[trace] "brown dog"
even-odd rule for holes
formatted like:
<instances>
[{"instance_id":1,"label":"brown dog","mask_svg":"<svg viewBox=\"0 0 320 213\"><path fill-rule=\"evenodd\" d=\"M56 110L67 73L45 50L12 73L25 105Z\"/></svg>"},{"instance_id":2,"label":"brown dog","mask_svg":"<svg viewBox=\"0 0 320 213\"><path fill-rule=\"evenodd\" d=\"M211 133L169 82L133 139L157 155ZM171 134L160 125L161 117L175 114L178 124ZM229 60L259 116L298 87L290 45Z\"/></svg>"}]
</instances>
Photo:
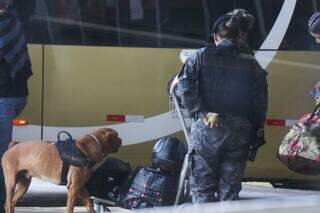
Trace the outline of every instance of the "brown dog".
<instances>
[{"instance_id":1,"label":"brown dog","mask_svg":"<svg viewBox=\"0 0 320 213\"><path fill-rule=\"evenodd\" d=\"M61 184L61 178L63 163L55 145L46 141L35 140L21 143L11 142L8 149L3 156L2 163L5 178L6 194L6 203L5 205L6 213L14 213L14 207L20 198L28 189L31 182L31 178L34 177L57 184ZM101 128L89 135L84 136L75 140L76 145L86 157L98 163L103 161L108 153L116 153L121 144L121 140L115 130L107 128ZM94 212L92 203L90 199L90 195L85 187L85 184L90 178L93 173L93 168L87 167L82 167L70 166L67 178L68 183L67 186L68 190L67 207L66 212L70 213L73 212L75 199L79 197L90 213Z\"/></svg>"}]
</instances>

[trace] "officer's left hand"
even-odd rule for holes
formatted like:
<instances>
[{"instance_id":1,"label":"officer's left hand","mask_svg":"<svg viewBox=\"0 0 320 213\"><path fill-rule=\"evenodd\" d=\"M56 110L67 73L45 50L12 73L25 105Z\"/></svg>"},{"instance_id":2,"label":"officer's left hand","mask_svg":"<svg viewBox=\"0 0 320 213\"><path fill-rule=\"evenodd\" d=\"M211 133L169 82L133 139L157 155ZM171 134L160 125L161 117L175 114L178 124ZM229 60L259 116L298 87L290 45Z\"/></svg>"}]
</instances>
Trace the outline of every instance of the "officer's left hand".
<instances>
[{"instance_id":1,"label":"officer's left hand","mask_svg":"<svg viewBox=\"0 0 320 213\"><path fill-rule=\"evenodd\" d=\"M202 120L206 126L211 127L209 128L214 128L218 126L218 114L216 113L212 113L210 112L206 114L202 119Z\"/></svg>"}]
</instances>

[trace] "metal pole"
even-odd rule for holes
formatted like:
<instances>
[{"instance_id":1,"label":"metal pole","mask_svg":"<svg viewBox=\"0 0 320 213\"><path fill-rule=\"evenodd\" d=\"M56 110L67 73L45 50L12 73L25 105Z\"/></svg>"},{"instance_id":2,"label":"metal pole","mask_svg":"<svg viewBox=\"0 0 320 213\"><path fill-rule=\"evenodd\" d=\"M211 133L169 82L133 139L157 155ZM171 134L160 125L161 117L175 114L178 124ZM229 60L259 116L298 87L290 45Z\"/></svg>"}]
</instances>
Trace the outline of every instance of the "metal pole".
<instances>
[{"instance_id":1,"label":"metal pole","mask_svg":"<svg viewBox=\"0 0 320 213\"><path fill-rule=\"evenodd\" d=\"M203 14L204 22L206 33L206 38L210 36L211 32L210 25L210 17L211 17L207 0L202 0L202 5L204 13Z\"/></svg>"},{"instance_id":2,"label":"metal pole","mask_svg":"<svg viewBox=\"0 0 320 213\"><path fill-rule=\"evenodd\" d=\"M174 205L176 206L180 204L182 200L184 192L184 187L186 176L188 171L189 153L190 152L188 152L185 157L180 175L179 180L178 190L176 198ZM184 118L182 114L181 108L179 106L175 92L175 89L176 85L174 85L172 91L172 98L176 109L178 114L178 117L182 125L182 127L187 143L188 147L190 147L190 143L189 134Z\"/></svg>"},{"instance_id":3,"label":"metal pole","mask_svg":"<svg viewBox=\"0 0 320 213\"><path fill-rule=\"evenodd\" d=\"M162 45L161 45L162 43L162 39L161 22L161 15L160 0L156 0L155 2L156 14L156 21L157 37L157 44L160 48Z\"/></svg>"},{"instance_id":4,"label":"metal pole","mask_svg":"<svg viewBox=\"0 0 320 213\"><path fill-rule=\"evenodd\" d=\"M256 9L258 13L257 13L259 25L260 30L261 34L265 37L268 35L265 27L266 27L265 23L264 14L262 3L260 0L254 0L255 6Z\"/></svg>"},{"instance_id":5,"label":"metal pole","mask_svg":"<svg viewBox=\"0 0 320 213\"><path fill-rule=\"evenodd\" d=\"M116 9L116 25L117 33L118 45L120 46L122 45L121 30L122 30L121 27L120 13L120 9L119 0L117 0L115 5Z\"/></svg>"}]
</instances>

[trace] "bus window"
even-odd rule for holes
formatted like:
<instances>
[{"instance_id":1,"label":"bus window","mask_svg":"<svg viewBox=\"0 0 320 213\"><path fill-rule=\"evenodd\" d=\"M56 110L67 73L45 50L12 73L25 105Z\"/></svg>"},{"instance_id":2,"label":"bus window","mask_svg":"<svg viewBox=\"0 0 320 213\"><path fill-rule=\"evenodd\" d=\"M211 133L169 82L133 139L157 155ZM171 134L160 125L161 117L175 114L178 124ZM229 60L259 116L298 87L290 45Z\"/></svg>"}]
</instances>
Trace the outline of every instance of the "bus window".
<instances>
[{"instance_id":1,"label":"bus window","mask_svg":"<svg viewBox=\"0 0 320 213\"><path fill-rule=\"evenodd\" d=\"M186 48L199 48L206 44L210 35L212 26L217 17L235 8L244 8L256 17L255 26L248 40L252 49L258 49L268 35L274 24L285 1L281 0L223 0L103 0L59 0L55 1L49 0L14 0L17 10L26 30L29 42L34 43L40 43L74 45L124 46L141 47ZM288 31L279 49L286 50L313 50L318 48L312 40L307 31L307 21L314 11L319 10L320 0L298 0Z\"/></svg>"},{"instance_id":2,"label":"bus window","mask_svg":"<svg viewBox=\"0 0 320 213\"><path fill-rule=\"evenodd\" d=\"M249 35L248 41L251 47L255 48L253 49L258 49L261 45L268 35L276 20L284 2L284 1L271 0L271 1L260 0L256 1L248 0L245 0L241 1L236 1L235 7L238 8L243 8L250 12L255 18L255 23L254 27L252 31Z\"/></svg>"}]
</instances>

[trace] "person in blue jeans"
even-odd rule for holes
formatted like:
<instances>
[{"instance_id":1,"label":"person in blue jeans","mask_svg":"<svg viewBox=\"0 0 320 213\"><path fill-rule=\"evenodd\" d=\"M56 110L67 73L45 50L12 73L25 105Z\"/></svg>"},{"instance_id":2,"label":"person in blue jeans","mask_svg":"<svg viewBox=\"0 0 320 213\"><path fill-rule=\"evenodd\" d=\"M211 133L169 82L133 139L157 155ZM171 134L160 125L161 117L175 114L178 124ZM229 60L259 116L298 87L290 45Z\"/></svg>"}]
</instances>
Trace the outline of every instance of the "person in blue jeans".
<instances>
[{"instance_id":1,"label":"person in blue jeans","mask_svg":"<svg viewBox=\"0 0 320 213\"><path fill-rule=\"evenodd\" d=\"M26 104L28 93L27 80L32 74L31 64L28 51L25 37L23 33L21 24L16 15L15 11L10 9L6 1L0 0L0 159L8 147L8 145L12 139L13 119L20 114ZM0 165L0 213L4 212L5 190L4 180L2 167Z\"/></svg>"}]
</instances>

